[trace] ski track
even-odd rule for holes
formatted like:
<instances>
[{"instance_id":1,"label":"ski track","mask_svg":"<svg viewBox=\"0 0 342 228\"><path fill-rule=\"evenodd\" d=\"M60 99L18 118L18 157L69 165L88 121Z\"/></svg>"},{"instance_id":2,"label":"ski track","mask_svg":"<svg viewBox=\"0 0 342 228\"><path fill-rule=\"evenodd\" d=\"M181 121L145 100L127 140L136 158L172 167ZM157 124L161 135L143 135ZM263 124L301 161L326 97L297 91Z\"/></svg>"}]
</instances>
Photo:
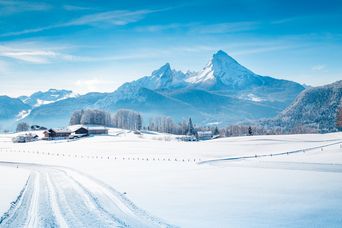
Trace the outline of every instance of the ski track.
<instances>
[{"instance_id":1,"label":"ski track","mask_svg":"<svg viewBox=\"0 0 342 228\"><path fill-rule=\"evenodd\" d=\"M25 163L0 162L0 165L15 166L26 169L31 170L31 173L26 184L15 202L5 214L4 219L0 221L0 227L11 227L15 228L26 227L84 227L174 227L140 209L132 202L119 192L107 185L87 175L71 169L66 168Z\"/></svg>"}]
</instances>

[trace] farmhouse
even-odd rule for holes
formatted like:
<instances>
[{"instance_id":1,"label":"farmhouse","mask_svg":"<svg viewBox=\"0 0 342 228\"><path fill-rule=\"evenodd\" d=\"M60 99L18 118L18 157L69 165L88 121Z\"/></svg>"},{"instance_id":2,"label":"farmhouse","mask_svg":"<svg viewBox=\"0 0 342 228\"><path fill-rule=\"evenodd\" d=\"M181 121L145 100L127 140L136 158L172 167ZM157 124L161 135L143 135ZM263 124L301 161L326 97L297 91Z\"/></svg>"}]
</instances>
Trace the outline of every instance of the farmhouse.
<instances>
[{"instance_id":1,"label":"farmhouse","mask_svg":"<svg viewBox=\"0 0 342 228\"><path fill-rule=\"evenodd\" d=\"M88 129L80 125L72 125L74 126L69 126L68 129L72 132L69 137L71 139L79 138L81 137L88 136L89 134Z\"/></svg>"},{"instance_id":2,"label":"farmhouse","mask_svg":"<svg viewBox=\"0 0 342 228\"><path fill-rule=\"evenodd\" d=\"M50 130L44 131L44 134L43 132L45 138L48 139L65 139L69 137L72 132L70 130L64 129L48 129Z\"/></svg>"}]
</instances>

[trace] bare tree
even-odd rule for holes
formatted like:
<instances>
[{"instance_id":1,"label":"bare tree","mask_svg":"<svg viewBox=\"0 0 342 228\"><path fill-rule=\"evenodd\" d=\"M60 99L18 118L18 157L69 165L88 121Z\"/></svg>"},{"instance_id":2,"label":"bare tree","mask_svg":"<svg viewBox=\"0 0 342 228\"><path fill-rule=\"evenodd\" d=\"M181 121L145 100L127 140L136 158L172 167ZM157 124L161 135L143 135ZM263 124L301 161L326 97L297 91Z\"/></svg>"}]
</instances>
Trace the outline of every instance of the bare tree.
<instances>
[{"instance_id":1,"label":"bare tree","mask_svg":"<svg viewBox=\"0 0 342 228\"><path fill-rule=\"evenodd\" d=\"M18 123L16 128L16 132L19 132L28 131L30 127L30 125L25 122L21 122L19 123Z\"/></svg>"}]
</instances>

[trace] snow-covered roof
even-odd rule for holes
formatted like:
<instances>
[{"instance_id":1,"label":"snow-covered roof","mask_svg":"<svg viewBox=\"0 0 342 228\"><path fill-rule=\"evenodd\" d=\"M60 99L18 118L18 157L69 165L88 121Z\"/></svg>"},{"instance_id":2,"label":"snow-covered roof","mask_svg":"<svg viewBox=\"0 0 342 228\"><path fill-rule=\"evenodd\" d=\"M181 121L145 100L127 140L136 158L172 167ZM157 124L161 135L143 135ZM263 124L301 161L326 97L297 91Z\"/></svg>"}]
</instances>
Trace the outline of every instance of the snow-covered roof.
<instances>
[{"instance_id":1,"label":"snow-covered roof","mask_svg":"<svg viewBox=\"0 0 342 228\"><path fill-rule=\"evenodd\" d=\"M198 136L203 136L212 135L212 131L199 131L197 132Z\"/></svg>"},{"instance_id":2,"label":"snow-covered roof","mask_svg":"<svg viewBox=\"0 0 342 228\"><path fill-rule=\"evenodd\" d=\"M83 127L84 128L90 130L106 130L107 128L107 127L100 125L85 125L80 124L76 125L72 125L68 126L68 129L71 131L75 131Z\"/></svg>"}]
</instances>

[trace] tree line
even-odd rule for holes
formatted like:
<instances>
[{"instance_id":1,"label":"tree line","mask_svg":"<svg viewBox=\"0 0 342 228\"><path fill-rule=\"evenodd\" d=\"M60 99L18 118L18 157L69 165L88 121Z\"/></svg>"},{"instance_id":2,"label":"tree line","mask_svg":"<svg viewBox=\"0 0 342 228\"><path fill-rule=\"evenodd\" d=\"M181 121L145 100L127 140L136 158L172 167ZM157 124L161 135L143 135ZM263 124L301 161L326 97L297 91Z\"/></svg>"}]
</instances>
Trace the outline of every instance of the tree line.
<instances>
[{"instance_id":1,"label":"tree line","mask_svg":"<svg viewBox=\"0 0 342 228\"><path fill-rule=\"evenodd\" d=\"M114 127L132 130L139 130L143 129L157 132L174 134L179 135L195 135L197 131L212 131L213 135L218 135L225 137L251 135L270 135L293 134L314 133L318 133L318 126L314 125L301 125L291 126L283 125L280 123L274 124L276 123L268 121L256 122L254 125L246 124L231 125L226 127L220 128L217 126L197 126L193 124L191 118L177 122L170 117L166 116L159 116L149 119L148 124L144 126L143 123L143 119L141 114L132 110L125 109L121 109L114 113L96 109L86 109L73 112L70 118L69 125L84 124L101 125L110 127ZM341 107L336 115L336 127L342 131L342 109ZM25 122L19 122L16 129L17 132L26 131L30 130L30 125Z\"/></svg>"},{"instance_id":2,"label":"tree line","mask_svg":"<svg viewBox=\"0 0 342 228\"><path fill-rule=\"evenodd\" d=\"M80 110L73 112L70 118L69 124L72 125L80 124L85 125L101 125L109 127L114 127L132 130L142 130L142 116L137 112L130 110L123 109L119 110L115 113L108 112L103 110L91 109L86 109L84 110Z\"/></svg>"}]
</instances>

